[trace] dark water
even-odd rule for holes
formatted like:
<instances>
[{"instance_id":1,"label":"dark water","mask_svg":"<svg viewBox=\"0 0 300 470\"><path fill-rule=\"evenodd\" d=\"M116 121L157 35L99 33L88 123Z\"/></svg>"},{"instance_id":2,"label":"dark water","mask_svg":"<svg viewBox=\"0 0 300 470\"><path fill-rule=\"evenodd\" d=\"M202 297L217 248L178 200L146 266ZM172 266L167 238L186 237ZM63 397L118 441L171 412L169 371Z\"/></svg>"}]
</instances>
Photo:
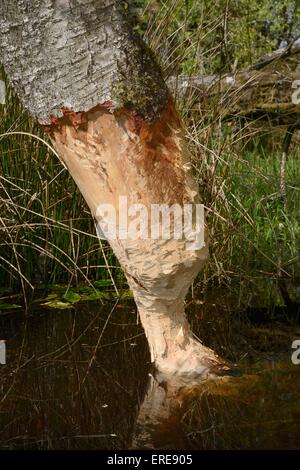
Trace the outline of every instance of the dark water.
<instances>
[{"instance_id":1,"label":"dark water","mask_svg":"<svg viewBox=\"0 0 300 470\"><path fill-rule=\"evenodd\" d=\"M300 449L300 367L291 363L291 341L300 336L300 329L294 326L284 328L276 324L266 327L254 327L219 309L211 310L207 319L201 305L192 306L197 329L206 342L229 359L238 362L241 375L191 384L167 383L163 377L153 377L147 345L142 329L137 323L135 306L130 300L119 304L110 303L104 306L98 303L80 304L73 310L35 310L27 319L20 313L0 317L0 337L7 340L7 365L0 365L0 449L125 449L131 448L180 449Z\"/></svg>"}]
</instances>

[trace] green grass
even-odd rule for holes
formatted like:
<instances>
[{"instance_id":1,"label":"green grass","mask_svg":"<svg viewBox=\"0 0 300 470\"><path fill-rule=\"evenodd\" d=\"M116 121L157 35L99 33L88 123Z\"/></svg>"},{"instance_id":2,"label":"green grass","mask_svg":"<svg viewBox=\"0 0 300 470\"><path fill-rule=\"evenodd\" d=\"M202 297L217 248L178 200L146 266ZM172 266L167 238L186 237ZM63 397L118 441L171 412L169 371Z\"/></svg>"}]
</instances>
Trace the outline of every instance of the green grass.
<instances>
[{"instance_id":1,"label":"green grass","mask_svg":"<svg viewBox=\"0 0 300 470\"><path fill-rule=\"evenodd\" d=\"M226 171L226 178L222 178L223 199L217 204L219 211L227 221L222 221L216 216L210 217L214 232L212 249L216 261L208 266L208 270L211 274L220 273L217 282L222 282L236 289L243 298L258 304L282 303L277 286L278 278L288 281L299 277L300 271L300 240L299 219L300 201L299 197L300 181L300 171L296 150L291 154L287 164L286 175L287 192L285 205L279 190L281 153L276 152L269 152L265 155L262 149L256 148L250 151L245 151L241 157L227 155L225 162L220 164L216 174L222 175Z\"/></svg>"},{"instance_id":2,"label":"green grass","mask_svg":"<svg viewBox=\"0 0 300 470\"><path fill-rule=\"evenodd\" d=\"M33 287L61 282L75 284L84 281L88 283L94 280L109 279L124 279L113 255L105 242L100 247L89 210L70 176L49 146L41 129L34 123L23 109L8 83L7 105L0 107L0 287L17 291L22 288L24 295L31 293Z\"/></svg>"}]
</instances>

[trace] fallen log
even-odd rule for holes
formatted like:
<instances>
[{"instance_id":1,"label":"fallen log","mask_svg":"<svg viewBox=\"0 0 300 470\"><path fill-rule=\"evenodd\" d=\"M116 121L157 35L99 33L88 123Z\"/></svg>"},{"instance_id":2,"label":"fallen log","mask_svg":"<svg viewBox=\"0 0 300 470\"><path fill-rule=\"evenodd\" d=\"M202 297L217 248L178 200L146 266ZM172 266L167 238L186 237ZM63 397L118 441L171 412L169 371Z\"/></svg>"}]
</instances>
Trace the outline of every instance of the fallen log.
<instances>
[{"instance_id":1,"label":"fallen log","mask_svg":"<svg viewBox=\"0 0 300 470\"><path fill-rule=\"evenodd\" d=\"M221 119L228 120L239 117L252 120L257 119L267 121L273 125L295 125L296 127L300 125L300 93L296 91L300 84L300 58L300 39L285 48L269 53L262 57L253 65L247 69L221 75L199 76L193 77L181 76L169 79L169 85L177 94L179 100L187 100L195 106L200 106L204 118L211 115L212 109Z\"/></svg>"}]
</instances>

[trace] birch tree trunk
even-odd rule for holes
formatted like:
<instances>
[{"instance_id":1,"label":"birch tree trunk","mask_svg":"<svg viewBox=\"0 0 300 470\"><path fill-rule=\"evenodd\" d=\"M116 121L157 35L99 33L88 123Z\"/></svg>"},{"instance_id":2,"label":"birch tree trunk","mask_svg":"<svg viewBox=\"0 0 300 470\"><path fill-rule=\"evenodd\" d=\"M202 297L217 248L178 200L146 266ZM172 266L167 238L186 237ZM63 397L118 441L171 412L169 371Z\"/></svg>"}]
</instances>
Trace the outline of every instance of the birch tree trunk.
<instances>
[{"instance_id":1,"label":"birch tree trunk","mask_svg":"<svg viewBox=\"0 0 300 470\"><path fill-rule=\"evenodd\" d=\"M27 109L48 132L61 158L66 165L87 202L94 217L103 224L97 209L103 203L112 205L120 217L124 216L119 209L119 197L127 197L128 204L142 204L150 210L151 204L197 204L198 200L197 185L191 173L190 162L181 122L152 53L134 32L127 2L113 0L10 0L0 5L0 58L10 79ZM173 374L209 374L213 365L223 367L224 363L210 350L194 339L184 313L184 298L193 280L207 257L207 239L204 247L190 251L186 249L187 239L132 239L119 236L107 236L112 248L122 266L134 295L149 344L152 360L161 371Z\"/></svg>"}]
</instances>

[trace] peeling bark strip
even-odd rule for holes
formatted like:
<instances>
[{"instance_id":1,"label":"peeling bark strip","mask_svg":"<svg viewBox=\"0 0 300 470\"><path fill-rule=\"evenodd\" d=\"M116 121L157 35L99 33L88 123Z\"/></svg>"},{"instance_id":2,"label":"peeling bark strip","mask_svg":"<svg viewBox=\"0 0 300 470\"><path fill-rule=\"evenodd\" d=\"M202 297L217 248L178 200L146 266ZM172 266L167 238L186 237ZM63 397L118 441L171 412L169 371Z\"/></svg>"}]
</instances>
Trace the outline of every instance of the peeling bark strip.
<instances>
[{"instance_id":1,"label":"peeling bark strip","mask_svg":"<svg viewBox=\"0 0 300 470\"><path fill-rule=\"evenodd\" d=\"M113 109L125 106L132 107L146 118L150 120L154 119L165 105L168 97L168 91L153 57L145 45L133 31L126 2L118 0L10 0L0 2L0 58L15 88L29 112L43 124L49 124L52 116L61 117L63 108L79 112L87 111L99 104L110 102Z\"/></svg>"},{"instance_id":2,"label":"peeling bark strip","mask_svg":"<svg viewBox=\"0 0 300 470\"><path fill-rule=\"evenodd\" d=\"M198 203L197 184L190 170L191 165L181 122L151 54L144 45L132 32L125 2L88 0L10 0L9 4L0 6L0 33L3 46L1 54L8 73L29 111L45 125L61 158L66 164L95 217L100 203L111 204L118 212L120 196L127 196L128 204L140 203L149 208L153 204ZM208 253L207 247L192 251L186 250L186 239L124 239L116 238L109 241L124 270L138 307L140 317L148 339L152 360L161 371L174 374L208 374L225 365L213 352L194 339L184 313L184 299L191 283L203 264Z\"/></svg>"}]
</instances>

